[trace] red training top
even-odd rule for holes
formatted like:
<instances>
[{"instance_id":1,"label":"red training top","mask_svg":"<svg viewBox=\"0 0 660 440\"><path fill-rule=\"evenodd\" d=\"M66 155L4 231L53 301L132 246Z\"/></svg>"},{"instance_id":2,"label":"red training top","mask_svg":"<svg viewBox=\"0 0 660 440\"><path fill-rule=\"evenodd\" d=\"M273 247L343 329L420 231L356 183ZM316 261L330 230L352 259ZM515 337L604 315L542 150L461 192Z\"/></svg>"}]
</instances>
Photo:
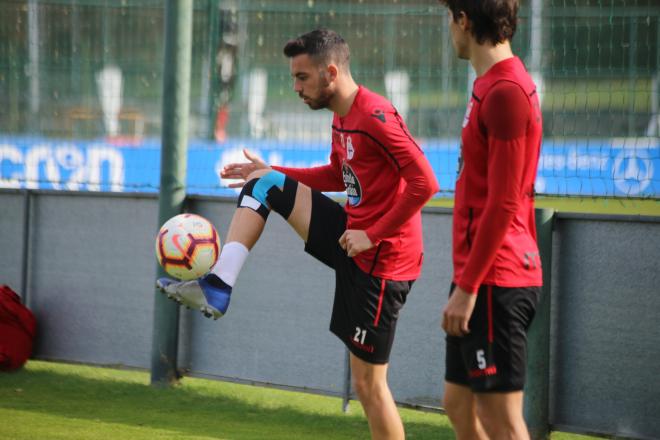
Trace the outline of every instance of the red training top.
<instances>
[{"instance_id":1,"label":"red training top","mask_svg":"<svg viewBox=\"0 0 660 440\"><path fill-rule=\"evenodd\" d=\"M485 284L507 287L542 286L542 272L536 239L534 204L534 184L539 156L542 133L542 119L535 85L519 58L513 57L497 63L474 82L473 91L463 122L461 152L456 188L453 227L454 282L467 292L476 293L480 285Z\"/></svg>"},{"instance_id":2,"label":"red training top","mask_svg":"<svg viewBox=\"0 0 660 440\"><path fill-rule=\"evenodd\" d=\"M375 247L355 256L354 261L362 271L379 277L399 281L416 279L420 273L423 254L421 208L439 188L430 164L410 134L403 120L389 101L361 86L346 117L334 116L332 130L332 147L329 165L312 168L301 168L272 167L294 179L319 191L346 191L348 198L344 208L347 214L347 229L365 230Z\"/></svg>"}]
</instances>

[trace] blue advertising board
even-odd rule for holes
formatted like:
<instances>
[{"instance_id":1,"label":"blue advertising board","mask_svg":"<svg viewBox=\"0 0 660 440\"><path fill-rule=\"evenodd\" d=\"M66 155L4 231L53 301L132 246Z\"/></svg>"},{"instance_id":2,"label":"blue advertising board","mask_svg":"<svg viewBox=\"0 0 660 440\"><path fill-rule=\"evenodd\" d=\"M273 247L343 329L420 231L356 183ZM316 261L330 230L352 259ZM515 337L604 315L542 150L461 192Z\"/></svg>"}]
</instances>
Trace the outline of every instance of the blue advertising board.
<instances>
[{"instance_id":1,"label":"blue advertising board","mask_svg":"<svg viewBox=\"0 0 660 440\"><path fill-rule=\"evenodd\" d=\"M86 141L0 136L0 187L83 191L158 192L160 167L160 143L158 139L145 140L134 146L121 146L102 140ZM536 189L539 194L590 196L659 197L660 179L654 172L660 169L660 143L657 138L616 138L612 139L559 140L551 139L544 141L538 169ZM219 178L219 170L227 163L244 161L242 150L246 148L257 154L270 164L298 167L318 166L327 163L329 155L329 145L325 144L266 140L233 140L220 144L208 141L194 140L189 143L187 185L189 194L234 196L237 191L226 187L230 183ZM422 146L439 180L442 195L451 196L454 188L459 151L458 142L452 139L444 140L422 140Z\"/></svg>"}]
</instances>

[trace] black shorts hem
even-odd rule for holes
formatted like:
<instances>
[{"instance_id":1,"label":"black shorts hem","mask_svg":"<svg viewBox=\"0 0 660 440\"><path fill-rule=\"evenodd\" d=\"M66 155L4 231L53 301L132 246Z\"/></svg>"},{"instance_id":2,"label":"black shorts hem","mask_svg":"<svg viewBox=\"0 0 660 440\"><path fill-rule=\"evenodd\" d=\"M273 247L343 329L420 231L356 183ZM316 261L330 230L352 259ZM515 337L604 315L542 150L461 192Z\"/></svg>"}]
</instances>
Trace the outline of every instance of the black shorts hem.
<instances>
[{"instance_id":1,"label":"black shorts hem","mask_svg":"<svg viewBox=\"0 0 660 440\"><path fill-rule=\"evenodd\" d=\"M366 362L370 364L379 365L389 364L389 359L382 359L378 358L376 359L368 353L366 353L356 347L348 341L344 340L339 333L331 328L330 330L345 346L349 351L351 353L361 360Z\"/></svg>"},{"instance_id":2,"label":"black shorts hem","mask_svg":"<svg viewBox=\"0 0 660 440\"><path fill-rule=\"evenodd\" d=\"M540 295L540 287L523 287L515 288L485 285L480 287L474 310L469 323L471 331L468 335L461 337L446 335L445 370L445 381L466 386L476 393L518 392L523 390L526 379L527 341L527 331L534 316ZM453 282L449 292L453 291Z\"/></svg>"},{"instance_id":3,"label":"black shorts hem","mask_svg":"<svg viewBox=\"0 0 660 440\"><path fill-rule=\"evenodd\" d=\"M524 387L499 387L484 389L473 388L471 388L473 393L478 394L483 394L506 393L511 393L516 392L523 391Z\"/></svg>"},{"instance_id":4,"label":"black shorts hem","mask_svg":"<svg viewBox=\"0 0 660 440\"><path fill-rule=\"evenodd\" d=\"M347 216L343 207L318 191L312 191L312 208L308 238L304 248L306 252L335 271L335 287L334 300L330 323L330 331L340 339L353 355L366 362L373 364L385 364L389 361L399 313L412 286L413 281L396 281L377 277L363 271L339 244L339 239L346 229Z\"/></svg>"},{"instance_id":5,"label":"black shorts hem","mask_svg":"<svg viewBox=\"0 0 660 440\"><path fill-rule=\"evenodd\" d=\"M511 392L518 392L524 390L524 386L512 385L504 385L483 387L469 382L465 382L457 379L453 379L445 377L444 381L456 385L465 387L470 389L473 393L478 394L506 393Z\"/></svg>"}]
</instances>

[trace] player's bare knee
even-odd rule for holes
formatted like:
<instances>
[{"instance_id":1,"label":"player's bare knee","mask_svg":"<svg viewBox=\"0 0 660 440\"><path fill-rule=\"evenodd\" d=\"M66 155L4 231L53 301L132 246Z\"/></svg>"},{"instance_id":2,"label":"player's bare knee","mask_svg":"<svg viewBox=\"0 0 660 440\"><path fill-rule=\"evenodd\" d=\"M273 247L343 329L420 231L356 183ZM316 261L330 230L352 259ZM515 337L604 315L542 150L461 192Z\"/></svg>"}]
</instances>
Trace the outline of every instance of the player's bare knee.
<instances>
[{"instance_id":1,"label":"player's bare knee","mask_svg":"<svg viewBox=\"0 0 660 440\"><path fill-rule=\"evenodd\" d=\"M489 411L485 411L477 405L477 416L485 430L490 434L493 432L497 425L497 420L494 420L493 413L492 415ZM499 423L504 423L504 420L500 420Z\"/></svg>"},{"instance_id":2,"label":"player's bare knee","mask_svg":"<svg viewBox=\"0 0 660 440\"><path fill-rule=\"evenodd\" d=\"M471 399L467 399L460 395L456 395L450 392L445 392L443 399L443 407L452 422L456 422L471 417L473 414L473 403Z\"/></svg>"},{"instance_id":3,"label":"player's bare knee","mask_svg":"<svg viewBox=\"0 0 660 440\"><path fill-rule=\"evenodd\" d=\"M361 403L370 403L377 404L377 402L381 402L390 391L386 382L375 377L371 374L366 374L353 374L352 380L353 388L360 399Z\"/></svg>"},{"instance_id":4,"label":"player's bare knee","mask_svg":"<svg viewBox=\"0 0 660 440\"><path fill-rule=\"evenodd\" d=\"M352 373L352 383L353 387L358 395L369 395L372 391L375 386L373 375L364 372L353 370Z\"/></svg>"},{"instance_id":5,"label":"player's bare knee","mask_svg":"<svg viewBox=\"0 0 660 440\"><path fill-rule=\"evenodd\" d=\"M371 393L372 385L366 378L353 376L352 381L354 389L361 401L367 398Z\"/></svg>"},{"instance_id":6,"label":"player's bare knee","mask_svg":"<svg viewBox=\"0 0 660 440\"><path fill-rule=\"evenodd\" d=\"M489 407L483 405L477 404L477 415L484 429L491 438L509 438L514 439L523 438L518 435L518 422L515 416L506 411L502 411Z\"/></svg>"},{"instance_id":7,"label":"player's bare knee","mask_svg":"<svg viewBox=\"0 0 660 440\"><path fill-rule=\"evenodd\" d=\"M443 400L443 407L446 413L450 420L454 421L463 414L469 414L463 410L465 405L458 402L454 399L448 398L445 393Z\"/></svg>"}]
</instances>

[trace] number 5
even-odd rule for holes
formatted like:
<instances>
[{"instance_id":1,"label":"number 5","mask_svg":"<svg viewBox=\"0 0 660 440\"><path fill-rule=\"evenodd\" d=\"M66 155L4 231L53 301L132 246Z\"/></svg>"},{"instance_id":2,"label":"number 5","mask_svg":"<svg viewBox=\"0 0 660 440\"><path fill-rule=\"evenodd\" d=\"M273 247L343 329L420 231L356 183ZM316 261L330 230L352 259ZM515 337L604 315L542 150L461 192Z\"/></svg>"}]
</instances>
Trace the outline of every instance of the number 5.
<instances>
[{"instance_id":1,"label":"number 5","mask_svg":"<svg viewBox=\"0 0 660 440\"><path fill-rule=\"evenodd\" d=\"M486 362L484 350L477 350L476 355L477 360L478 368L482 370L486 368L487 366L487 362Z\"/></svg>"}]
</instances>

